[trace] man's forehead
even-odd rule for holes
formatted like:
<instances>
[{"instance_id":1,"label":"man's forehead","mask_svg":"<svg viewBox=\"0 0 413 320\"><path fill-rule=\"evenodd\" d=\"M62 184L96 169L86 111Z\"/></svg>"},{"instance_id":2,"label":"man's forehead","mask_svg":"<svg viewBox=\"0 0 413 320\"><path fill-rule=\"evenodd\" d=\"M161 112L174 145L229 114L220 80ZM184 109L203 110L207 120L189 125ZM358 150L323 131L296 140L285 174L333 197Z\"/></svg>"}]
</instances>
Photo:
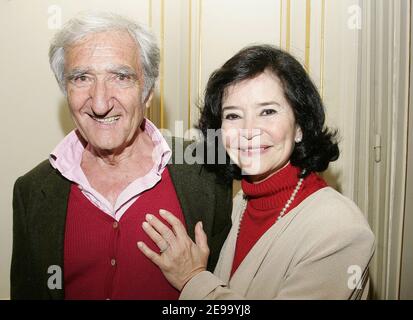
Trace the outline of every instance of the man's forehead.
<instances>
[{"instance_id":1,"label":"man's forehead","mask_svg":"<svg viewBox=\"0 0 413 320\"><path fill-rule=\"evenodd\" d=\"M65 64L67 68L69 64L71 68L79 65L104 64L113 63L130 65L137 69L139 62L138 48L133 40L127 33L113 32L105 32L107 33L92 34L87 36L68 48L66 55Z\"/></svg>"},{"instance_id":2,"label":"man's forehead","mask_svg":"<svg viewBox=\"0 0 413 320\"><path fill-rule=\"evenodd\" d=\"M85 45L78 49L82 51L82 53L86 51L88 55L96 57L109 57L114 56L120 53L126 53L128 49L124 46L117 46L115 45L111 46L105 45L101 45L97 43L93 45ZM134 48L130 48L130 50L134 50Z\"/></svg>"},{"instance_id":3,"label":"man's forehead","mask_svg":"<svg viewBox=\"0 0 413 320\"><path fill-rule=\"evenodd\" d=\"M74 50L75 51L88 51L88 52L98 56L107 55L112 55L118 51L134 53L138 51L138 48L135 41L132 38L127 32L119 31L109 31L103 32L90 34L77 41L68 48L68 51Z\"/></svg>"}]
</instances>

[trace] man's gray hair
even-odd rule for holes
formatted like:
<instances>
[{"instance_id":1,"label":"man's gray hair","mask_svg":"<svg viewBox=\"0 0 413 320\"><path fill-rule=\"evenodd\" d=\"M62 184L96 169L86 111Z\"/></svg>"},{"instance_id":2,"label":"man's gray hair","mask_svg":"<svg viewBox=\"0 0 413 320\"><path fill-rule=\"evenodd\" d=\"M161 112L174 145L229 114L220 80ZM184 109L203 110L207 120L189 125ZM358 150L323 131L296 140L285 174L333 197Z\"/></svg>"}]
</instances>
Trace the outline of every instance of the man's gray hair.
<instances>
[{"instance_id":1,"label":"man's gray hair","mask_svg":"<svg viewBox=\"0 0 413 320\"><path fill-rule=\"evenodd\" d=\"M64 73L65 53L65 49L74 44L86 36L91 34L109 31L126 31L133 38L139 48L141 64L142 65L144 86L143 93L143 100L147 99L148 95L154 87L156 81L159 74L160 51L153 34L145 28L137 23L127 18L110 12L88 11L80 14L76 17L68 21L58 33L54 37L51 43L49 51L49 62L61 90L66 96L66 83Z\"/></svg>"}]
</instances>

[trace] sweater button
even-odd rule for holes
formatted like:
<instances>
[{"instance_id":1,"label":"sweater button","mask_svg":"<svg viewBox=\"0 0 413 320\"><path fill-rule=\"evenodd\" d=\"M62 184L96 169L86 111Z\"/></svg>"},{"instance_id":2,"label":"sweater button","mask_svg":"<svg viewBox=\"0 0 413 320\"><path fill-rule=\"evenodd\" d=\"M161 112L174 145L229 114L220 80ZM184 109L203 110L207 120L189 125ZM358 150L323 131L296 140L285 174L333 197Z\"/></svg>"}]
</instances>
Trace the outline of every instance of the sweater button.
<instances>
[{"instance_id":1,"label":"sweater button","mask_svg":"<svg viewBox=\"0 0 413 320\"><path fill-rule=\"evenodd\" d=\"M116 229L118 228L118 222L115 221L113 224L113 228Z\"/></svg>"},{"instance_id":2,"label":"sweater button","mask_svg":"<svg viewBox=\"0 0 413 320\"><path fill-rule=\"evenodd\" d=\"M111 259L111 265L114 267L116 264L116 260L115 259Z\"/></svg>"}]
</instances>

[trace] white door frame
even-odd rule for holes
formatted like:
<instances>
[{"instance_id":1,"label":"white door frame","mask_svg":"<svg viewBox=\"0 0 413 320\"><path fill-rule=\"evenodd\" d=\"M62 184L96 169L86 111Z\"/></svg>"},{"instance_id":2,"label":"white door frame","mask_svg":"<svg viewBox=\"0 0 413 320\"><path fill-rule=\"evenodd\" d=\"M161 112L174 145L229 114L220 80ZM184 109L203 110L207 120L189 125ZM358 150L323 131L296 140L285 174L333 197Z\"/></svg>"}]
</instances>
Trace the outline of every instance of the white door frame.
<instances>
[{"instance_id":1,"label":"white door frame","mask_svg":"<svg viewBox=\"0 0 413 320\"><path fill-rule=\"evenodd\" d=\"M368 217L369 222L376 236L376 252L370 267L372 290L372 297L378 299L399 299L403 225L406 183L408 116L410 49L410 0L363 0L363 26L360 36L359 83L359 93L357 131L360 138L357 145L356 182L356 201Z\"/></svg>"},{"instance_id":2,"label":"white door frame","mask_svg":"<svg viewBox=\"0 0 413 320\"><path fill-rule=\"evenodd\" d=\"M413 199L411 195L413 195L413 85L410 86L409 117L408 150L406 194L403 240L402 261L400 287L400 299L413 299L413 251L411 247L413 243ZM411 61L413 61L413 21L411 21L410 53ZM413 66L411 63L410 68L410 83L413 83ZM413 16L413 7L411 7L411 16Z\"/></svg>"}]
</instances>

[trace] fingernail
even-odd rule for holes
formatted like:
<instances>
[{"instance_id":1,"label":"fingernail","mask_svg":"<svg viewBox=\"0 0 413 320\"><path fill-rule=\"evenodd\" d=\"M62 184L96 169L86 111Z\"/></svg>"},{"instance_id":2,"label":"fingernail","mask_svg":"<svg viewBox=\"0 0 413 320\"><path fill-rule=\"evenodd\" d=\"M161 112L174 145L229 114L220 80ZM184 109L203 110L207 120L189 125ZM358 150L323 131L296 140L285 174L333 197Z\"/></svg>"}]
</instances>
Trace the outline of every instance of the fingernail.
<instances>
[{"instance_id":1,"label":"fingernail","mask_svg":"<svg viewBox=\"0 0 413 320\"><path fill-rule=\"evenodd\" d=\"M143 246L142 242L138 241L140 242L137 242L137 246L140 248L144 247Z\"/></svg>"},{"instance_id":2,"label":"fingernail","mask_svg":"<svg viewBox=\"0 0 413 320\"><path fill-rule=\"evenodd\" d=\"M203 224L201 220L200 225L202 230L203 228Z\"/></svg>"},{"instance_id":3,"label":"fingernail","mask_svg":"<svg viewBox=\"0 0 413 320\"><path fill-rule=\"evenodd\" d=\"M160 208L159 213L162 217L163 216L167 215L167 212L165 210L161 209Z\"/></svg>"},{"instance_id":4,"label":"fingernail","mask_svg":"<svg viewBox=\"0 0 413 320\"><path fill-rule=\"evenodd\" d=\"M146 222L143 222L142 225L143 228L148 228L149 226L150 225Z\"/></svg>"},{"instance_id":5,"label":"fingernail","mask_svg":"<svg viewBox=\"0 0 413 320\"><path fill-rule=\"evenodd\" d=\"M149 221L153 219L153 215L149 214L146 215L146 220Z\"/></svg>"}]
</instances>

